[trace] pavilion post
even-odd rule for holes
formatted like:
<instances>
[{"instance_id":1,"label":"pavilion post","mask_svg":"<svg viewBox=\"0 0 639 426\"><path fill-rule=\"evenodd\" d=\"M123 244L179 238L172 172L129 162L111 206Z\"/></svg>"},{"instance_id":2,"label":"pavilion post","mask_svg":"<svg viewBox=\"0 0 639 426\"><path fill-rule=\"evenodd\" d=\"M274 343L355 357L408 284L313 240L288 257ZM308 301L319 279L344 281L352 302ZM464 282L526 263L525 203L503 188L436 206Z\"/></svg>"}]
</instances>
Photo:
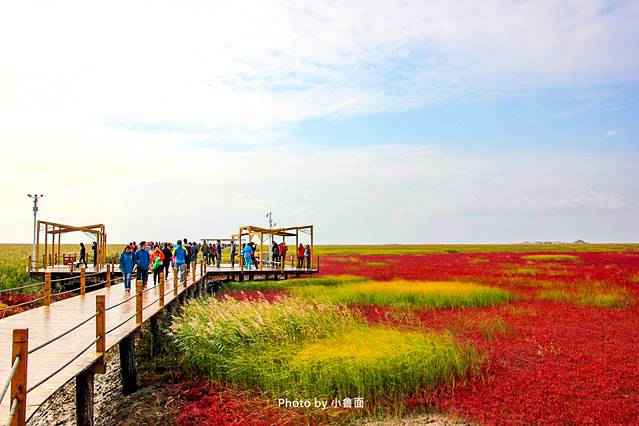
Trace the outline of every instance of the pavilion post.
<instances>
[{"instance_id":1,"label":"pavilion post","mask_svg":"<svg viewBox=\"0 0 639 426\"><path fill-rule=\"evenodd\" d=\"M311 251L311 254L309 259L310 265L309 264L309 269L313 270L313 260L312 260L315 253L314 248L314 232L313 234L314 227L312 224L310 227Z\"/></svg>"},{"instance_id":2,"label":"pavilion post","mask_svg":"<svg viewBox=\"0 0 639 426\"><path fill-rule=\"evenodd\" d=\"M48 265L47 259L48 251L48 224L45 224L45 242L44 261L44 265L42 265L46 268Z\"/></svg>"},{"instance_id":3,"label":"pavilion post","mask_svg":"<svg viewBox=\"0 0 639 426\"><path fill-rule=\"evenodd\" d=\"M39 257L39 244L40 226L40 222L39 220L37 225L36 244L36 256L34 260L35 268L37 272L37 264Z\"/></svg>"},{"instance_id":4,"label":"pavilion post","mask_svg":"<svg viewBox=\"0 0 639 426\"><path fill-rule=\"evenodd\" d=\"M260 271L264 270L263 269L263 234L260 230L259 236L260 234Z\"/></svg>"}]
</instances>

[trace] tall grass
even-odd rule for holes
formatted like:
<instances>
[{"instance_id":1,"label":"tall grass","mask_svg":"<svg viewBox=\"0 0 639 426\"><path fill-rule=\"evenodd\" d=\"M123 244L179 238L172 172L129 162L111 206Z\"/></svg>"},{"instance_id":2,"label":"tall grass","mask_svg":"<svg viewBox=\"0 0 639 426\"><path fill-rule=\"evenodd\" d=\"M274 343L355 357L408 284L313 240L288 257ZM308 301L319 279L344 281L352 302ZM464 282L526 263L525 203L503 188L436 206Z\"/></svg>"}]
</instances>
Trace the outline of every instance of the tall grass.
<instances>
[{"instance_id":1,"label":"tall grass","mask_svg":"<svg viewBox=\"0 0 639 426\"><path fill-rule=\"evenodd\" d=\"M338 328L355 323L355 316L349 310L336 305L316 303L294 298L289 298L272 303L263 300L255 301L240 301L226 297L221 299L211 298L191 303L171 327L171 334L177 347L184 353L183 363L186 368L198 370L211 376L221 378L227 375L229 361L235 354L267 345L279 345L328 336Z\"/></svg>"},{"instance_id":2,"label":"tall grass","mask_svg":"<svg viewBox=\"0 0 639 426\"><path fill-rule=\"evenodd\" d=\"M579 257L574 255L556 254L540 254L536 255L529 255L521 257L526 260L537 261L575 261L579 260Z\"/></svg>"},{"instance_id":3,"label":"tall grass","mask_svg":"<svg viewBox=\"0 0 639 426\"><path fill-rule=\"evenodd\" d=\"M230 298L212 299L188 304L172 326L170 335L180 356L180 365L186 370L241 385L259 388L274 397L304 398L363 397L384 401L413 393L421 389L431 389L441 383L452 384L456 379L478 374L484 359L471 345L458 343L451 334L407 332L384 327L370 326L359 316L341 305L316 303L300 298L289 298L270 303L263 301L238 301Z\"/></svg>"},{"instance_id":4,"label":"tall grass","mask_svg":"<svg viewBox=\"0 0 639 426\"><path fill-rule=\"evenodd\" d=\"M386 282L380 282L370 281L332 286L309 285L301 287L294 287L289 290L295 295L309 297L322 301L361 305L386 305L412 307L465 307L494 305L507 302L512 299L512 295L507 291L497 288L479 285L473 283L428 281L410 281L397 280Z\"/></svg>"},{"instance_id":5,"label":"tall grass","mask_svg":"<svg viewBox=\"0 0 639 426\"><path fill-rule=\"evenodd\" d=\"M295 287L312 285L317 286L333 286L368 281L369 279L361 276L345 275L337 275L333 276L323 276L310 279L306 278L272 281L253 281L235 282L227 283L222 289L230 291L241 290L256 290L260 291L267 290L283 290Z\"/></svg>"},{"instance_id":6,"label":"tall grass","mask_svg":"<svg viewBox=\"0 0 639 426\"><path fill-rule=\"evenodd\" d=\"M632 296L626 288L610 286L603 283L594 282L573 289L559 288L543 290L538 293L538 297L542 299L574 304L590 307L615 308L620 308L628 306L633 300Z\"/></svg>"}]
</instances>

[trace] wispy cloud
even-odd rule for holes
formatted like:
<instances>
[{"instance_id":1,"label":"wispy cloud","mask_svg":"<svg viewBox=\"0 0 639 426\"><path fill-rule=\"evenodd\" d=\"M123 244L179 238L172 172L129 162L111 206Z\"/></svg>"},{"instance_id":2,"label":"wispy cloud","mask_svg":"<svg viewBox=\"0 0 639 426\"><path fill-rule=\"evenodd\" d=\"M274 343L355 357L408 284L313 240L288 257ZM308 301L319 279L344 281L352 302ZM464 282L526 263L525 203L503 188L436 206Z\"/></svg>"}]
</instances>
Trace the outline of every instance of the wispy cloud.
<instances>
[{"instance_id":1,"label":"wispy cloud","mask_svg":"<svg viewBox=\"0 0 639 426\"><path fill-rule=\"evenodd\" d=\"M610 138L615 137L621 134L619 133L621 132L612 129L610 130L609 130L604 134L604 138Z\"/></svg>"},{"instance_id":2,"label":"wispy cloud","mask_svg":"<svg viewBox=\"0 0 639 426\"><path fill-rule=\"evenodd\" d=\"M213 3L205 1L183 2L178 8L167 3L57 1L55 9L38 2L5 2L0 8L0 40L4 40L0 71L0 112L4 125L31 127L36 123L86 123L95 127L106 121L139 122L138 131L154 131L153 127L182 128L190 127L252 129L279 126L317 117L346 116L407 109L448 96L569 85L636 81L639 70L638 34L634 27L639 14L638 2L583 1L453 2L393 1L354 1L317 1L304 4L292 1Z\"/></svg>"}]
</instances>

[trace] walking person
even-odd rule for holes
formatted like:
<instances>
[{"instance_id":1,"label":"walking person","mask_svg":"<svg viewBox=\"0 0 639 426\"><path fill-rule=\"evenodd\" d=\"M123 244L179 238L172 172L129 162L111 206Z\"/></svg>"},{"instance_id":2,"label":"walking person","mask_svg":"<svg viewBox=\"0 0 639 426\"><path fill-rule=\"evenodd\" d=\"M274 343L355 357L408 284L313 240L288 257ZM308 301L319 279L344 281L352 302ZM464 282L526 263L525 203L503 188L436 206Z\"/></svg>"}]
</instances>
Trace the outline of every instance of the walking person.
<instances>
[{"instance_id":1,"label":"walking person","mask_svg":"<svg viewBox=\"0 0 639 426\"><path fill-rule=\"evenodd\" d=\"M215 255L216 253L216 264L218 268L220 268L222 253L222 245L220 240L217 240L216 250Z\"/></svg>"},{"instance_id":2,"label":"walking person","mask_svg":"<svg viewBox=\"0 0 639 426\"><path fill-rule=\"evenodd\" d=\"M191 261L197 263L197 257L200 250L198 244L195 242L193 242L191 246Z\"/></svg>"},{"instance_id":3,"label":"walking person","mask_svg":"<svg viewBox=\"0 0 639 426\"><path fill-rule=\"evenodd\" d=\"M271 251L272 255L271 258L273 265L271 266L276 267L276 263L278 262L279 258L279 248L278 244L274 241L273 240Z\"/></svg>"},{"instance_id":4,"label":"walking person","mask_svg":"<svg viewBox=\"0 0 639 426\"><path fill-rule=\"evenodd\" d=\"M285 263L286 261L286 255L288 248L284 241L279 245L279 258L280 262Z\"/></svg>"},{"instance_id":5,"label":"walking person","mask_svg":"<svg viewBox=\"0 0 639 426\"><path fill-rule=\"evenodd\" d=\"M133 269L133 255L130 246L126 245L123 251L120 256L119 260L119 264L120 272L122 273L124 286L125 291L130 291L131 284L131 280Z\"/></svg>"},{"instance_id":6,"label":"walking person","mask_svg":"<svg viewBox=\"0 0 639 426\"><path fill-rule=\"evenodd\" d=\"M185 238L183 241L183 248L186 252L185 264L186 266L187 274L190 270L191 256L191 248L189 244L187 239Z\"/></svg>"},{"instance_id":7,"label":"walking person","mask_svg":"<svg viewBox=\"0 0 639 426\"><path fill-rule=\"evenodd\" d=\"M150 257L149 253L146 249L146 242L141 240L140 244L140 248L135 252L134 259L135 266L137 267L137 273L136 280L141 280L144 288L146 287L148 280L148 272L150 264Z\"/></svg>"},{"instance_id":8,"label":"walking person","mask_svg":"<svg viewBox=\"0 0 639 426\"><path fill-rule=\"evenodd\" d=\"M310 245L306 245L305 251L304 252L304 256L306 259L306 269L311 269L311 250Z\"/></svg>"},{"instance_id":9,"label":"walking person","mask_svg":"<svg viewBox=\"0 0 639 426\"><path fill-rule=\"evenodd\" d=\"M232 268L234 268L235 262L236 253L237 247L235 241L232 241L231 244L230 253L230 257Z\"/></svg>"},{"instance_id":10,"label":"walking person","mask_svg":"<svg viewBox=\"0 0 639 426\"><path fill-rule=\"evenodd\" d=\"M80 267L80 264L84 264L86 268L87 264L86 253L86 251L85 247L83 243L80 243L80 258L78 264L77 262L77 267Z\"/></svg>"},{"instance_id":11,"label":"walking person","mask_svg":"<svg viewBox=\"0 0 639 426\"><path fill-rule=\"evenodd\" d=\"M253 257L253 252L252 248L250 244L246 244L242 249L240 254L244 257L245 265L245 269L250 270L251 270L252 263Z\"/></svg>"},{"instance_id":12,"label":"walking person","mask_svg":"<svg viewBox=\"0 0 639 426\"><path fill-rule=\"evenodd\" d=\"M170 248L168 243L164 243L162 251L164 257L163 262L165 281L168 277L170 268L173 255L172 251Z\"/></svg>"},{"instance_id":13,"label":"walking person","mask_svg":"<svg viewBox=\"0 0 639 426\"><path fill-rule=\"evenodd\" d=\"M153 275L153 285L155 286L159 283L160 279L160 275L164 269L164 255L158 244L156 244L153 249L150 255L150 259L152 267Z\"/></svg>"},{"instance_id":14,"label":"walking person","mask_svg":"<svg viewBox=\"0 0 639 426\"><path fill-rule=\"evenodd\" d=\"M208 266L210 262L210 260L209 255L210 257L209 247L205 240L202 245L202 249L201 249L204 261L205 261Z\"/></svg>"},{"instance_id":15,"label":"walking person","mask_svg":"<svg viewBox=\"0 0 639 426\"><path fill-rule=\"evenodd\" d=\"M304 263L305 249L302 243L300 243L297 249L297 268L299 269L303 269Z\"/></svg>"},{"instance_id":16,"label":"walking person","mask_svg":"<svg viewBox=\"0 0 639 426\"><path fill-rule=\"evenodd\" d=\"M175 266L178 271L179 280L184 283L185 277L184 271L187 255L186 249L183 246L181 240L178 240L175 249L174 247Z\"/></svg>"},{"instance_id":17,"label":"walking person","mask_svg":"<svg viewBox=\"0 0 639 426\"><path fill-rule=\"evenodd\" d=\"M97 266L97 242L94 241L92 245L93 256L93 260L94 270Z\"/></svg>"}]
</instances>

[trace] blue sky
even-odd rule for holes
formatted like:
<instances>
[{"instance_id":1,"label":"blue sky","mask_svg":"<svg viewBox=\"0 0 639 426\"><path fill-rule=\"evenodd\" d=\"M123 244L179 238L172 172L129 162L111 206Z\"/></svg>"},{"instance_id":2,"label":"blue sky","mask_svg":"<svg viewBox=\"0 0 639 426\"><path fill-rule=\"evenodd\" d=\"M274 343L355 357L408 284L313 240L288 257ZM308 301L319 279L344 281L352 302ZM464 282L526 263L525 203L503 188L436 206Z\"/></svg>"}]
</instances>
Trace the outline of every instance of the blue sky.
<instances>
[{"instance_id":1,"label":"blue sky","mask_svg":"<svg viewBox=\"0 0 639 426\"><path fill-rule=\"evenodd\" d=\"M238 1L231 4L194 1L167 3L48 0L3 2L0 8L0 129L3 208L0 241L25 243L31 239L29 192L43 192L42 218L63 223L106 223L112 241L228 235L243 224L265 224L265 213L272 210L280 225L315 223L319 243L480 243L542 240L639 241L637 183L639 175L639 3L632 1L405 1L399 8L396 1Z\"/></svg>"}]
</instances>

